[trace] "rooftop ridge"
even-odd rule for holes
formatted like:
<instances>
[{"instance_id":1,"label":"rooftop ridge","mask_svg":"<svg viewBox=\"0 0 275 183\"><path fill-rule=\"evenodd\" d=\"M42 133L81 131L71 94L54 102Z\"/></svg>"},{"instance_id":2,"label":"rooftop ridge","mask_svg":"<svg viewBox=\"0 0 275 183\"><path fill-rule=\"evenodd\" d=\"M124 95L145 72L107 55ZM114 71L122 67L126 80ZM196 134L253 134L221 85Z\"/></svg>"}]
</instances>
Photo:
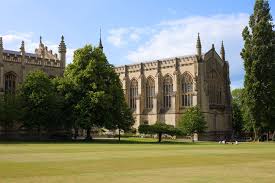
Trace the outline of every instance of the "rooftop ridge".
<instances>
[{"instance_id":1,"label":"rooftop ridge","mask_svg":"<svg viewBox=\"0 0 275 183\"><path fill-rule=\"evenodd\" d=\"M19 51L9 50L5 49L4 48L3 53L10 54L21 55L21 52ZM26 52L25 55L28 56L34 56L32 57L39 56L35 53L32 53Z\"/></svg>"},{"instance_id":2,"label":"rooftop ridge","mask_svg":"<svg viewBox=\"0 0 275 183\"><path fill-rule=\"evenodd\" d=\"M188 54L190 55L178 56L168 57L159 59L149 60L139 62L135 62L131 64L124 64L128 66L137 65L142 63L144 64L148 64L153 63L159 61L165 61L174 59L179 58L179 59L183 58L181 59L191 57L197 58L195 57L198 55L194 54ZM118 66L114 66L117 67L122 67L125 65L116 65ZM201 55L204 56L204 54Z\"/></svg>"}]
</instances>

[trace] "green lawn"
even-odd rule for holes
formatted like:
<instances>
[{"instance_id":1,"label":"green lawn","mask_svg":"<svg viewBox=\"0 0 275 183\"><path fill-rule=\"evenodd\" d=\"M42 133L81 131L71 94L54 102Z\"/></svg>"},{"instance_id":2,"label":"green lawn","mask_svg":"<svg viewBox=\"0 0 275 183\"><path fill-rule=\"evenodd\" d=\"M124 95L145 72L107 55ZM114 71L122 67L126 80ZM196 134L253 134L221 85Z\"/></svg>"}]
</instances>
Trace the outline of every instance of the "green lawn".
<instances>
[{"instance_id":1,"label":"green lawn","mask_svg":"<svg viewBox=\"0 0 275 183\"><path fill-rule=\"evenodd\" d=\"M226 183L227 182L275 182L275 143L242 143L238 145L210 143L166 143L162 144L142 143L123 143L119 144L104 142L100 143L0 143L0 182L6 183L10 182L31 183L58 182L68 183L72 182L115 183L150 183L154 182L159 183L208 182Z\"/></svg>"}]
</instances>

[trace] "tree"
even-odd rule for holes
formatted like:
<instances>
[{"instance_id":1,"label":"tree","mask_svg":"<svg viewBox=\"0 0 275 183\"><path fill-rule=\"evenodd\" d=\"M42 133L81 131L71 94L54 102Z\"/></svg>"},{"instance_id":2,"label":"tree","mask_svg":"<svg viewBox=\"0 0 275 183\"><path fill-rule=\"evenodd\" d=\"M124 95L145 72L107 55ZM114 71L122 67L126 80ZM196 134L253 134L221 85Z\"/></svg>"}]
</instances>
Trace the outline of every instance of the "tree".
<instances>
[{"instance_id":1,"label":"tree","mask_svg":"<svg viewBox=\"0 0 275 183\"><path fill-rule=\"evenodd\" d=\"M118 111L116 112L115 110L114 116L113 123L116 128L117 130L118 128L119 136L119 142L120 140L121 134L121 130L123 130L125 132L129 131L133 125L135 121L134 120L133 116L132 111L128 106L126 103L127 102L122 102L122 103L121 107L116 106L116 107Z\"/></svg>"},{"instance_id":2,"label":"tree","mask_svg":"<svg viewBox=\"0 0 275 183\"><path fill-rule=\"evenodd\" d=\"M270 8L267 0L256 0L254 8L254 13L250 16L249 25L244 29L242 34L244 41L244 47L242 50L241 55L244 61L245 74L244 89L244 112L248 125L253 129L254 135L254 140L258 140L261 133L270 130L274 125L272 124L275 118L275 79L274 75L275 71L275 35L273 30L272 17L270 13Z\"/></svg>"},{"instance_id":3,"label":"tree","mask_svg":"<svg viewBox=\"0 0 275 183\"><path fill-rule=\"evenodd\" d=\"M179 121L179 127L183 132L184 133L188 135L191 135L192 139L192 142L194 142L194 138L193 137L195 133L202 133L207 128L205 119L203 115L198 107L189 107L185 112L181 117L181 118Z\"/></svg>"},{"instance_id":4,"label":"tree","mask_svg":"<svg viewBox=\"0 0 275 183\"><path fill-rule=\"evenodd\" d=\"M19 105L20 104L17 96L10 94L3 94L5 95L0 95L0 127L1 125L7 134L8 129L12 128L16 122L20 119L21 115L21 113Z\"/></svg>"},{"instance_id":5,"label":"tree","mask_svg":"<svg viewBox=\"0 0 275 183\"><path fill-rule=\"evenodd\" d=\"M242 106L243 108L242 95L243 89L239 89L241 88L237 89L234 89L232 92L232 118L234 135L235 135L239 136L242 132L244 128L243 111Z\"/></svg>"},{"instance_id":6,"label":"tree","mask_svg":"<svg viewBox=\"0 0 275 183\"><path fill-rule=\"evenodd\" d=\"M74 126L86 129L87 133L86 139L91 139L90 133L92 128L96 127L98 128L105 127L109 129L123 129L129 126L131 126L132 122L129 117L129 112L126 106L124 96L123 98L123 93L118 76L115 72L113 66L109 64L105 55L100 48L97 48L87 44L86 46L74 52L74 58L72 64L69 65L65 71L64 80L60 88L66 99L67 103L71 105L72 113L74 116L73 118L75 122Z\"/></svg>"},{"instance_id":7,"label":"tree","mask_svg":"<svg viewBox=\"0 0 275 183\"><path fill-rule=\"evenodd\" d=\"M163 140L162 139L163 134L172 135L170 136L178 135L182 132L181 131L177 129L172 125L168 125L164 123L158 122L154 123L156 124L150 125L144 124L140 125L138 131L140 132L138 133L149 134L157 134L158 136L158 141L159 143Z\"/></svg>"},{"instance_id":8,"label":"tree","mask_svg":"<svg viewBox=\"0 0 275 183\"><path fill-rule=\"evenodd\" d=\"M76 118L77 116L75 113L74 108L73 110L74 104L78 101L74 101L78 98L74 96L77 95L73 92L76 90L72 87L74 87L76 86L72 84L72 80L69 79L71 78L65 77L61 77L53 80L57 94L63 98L62 116L62 119L64 123L66 128L72 128L75 130L74 137L76 139L78 135L77 131L78 133L79 126L76 122Z\"/></svg>"},{"instance_id":9,"label":"tree","mask_svg":"<svg viewBox=\"0 0 275 183\"><path fill-rule=\"evenodd\" d=\"M64 127L63 123L62 107L63 109L63 100L61 96L57 95L53 82L49 78L43 71L36 71L28 74L26 77L19 90L20 103L23 114L22 118L23 124L26 128L33 129L37 129L40 136L42 131L42 130L46 130L51 133L56 130Z\"/></svg>"},{"instance_id":10,"label":"tree","mask_svg":"<svg viewBox=\"0 0 275 183\"><path fill-rule=\"evenodd\" d=\"M118 137L120 142L121 132L122 129L125 132L129 131L135 122L133 116L132 111L129 107L125 100L124 94L119 78L117 74L114 74L112 83L109 86L110 93L112 94L108 103L112 104L111 108L110 109L111 119L110 121L106 121L104 125L105 128L114 130L114 129L118 130Z\"/></svg>"},{"instance_id":11,"label":"tree","mask_svg":"<svg viewBox=\"0 0 275 183\"><path fill-rule=\"evenodd\" d=\"M232 120L233 126L232 124L233 130L234 137L235 136L240 136L240 135L242 132L243 127L244 129L243 124L243 118L241 108L242 107L237 104L237 103L233 101L232 104Z\"/></svg>"},{"instance_id":12,"label":"tree","mask_svg":"<svg viewBox=\"0 0 275 183\"><path fill-rule=\"evenodd\" d=\"M233 90L232 91L231 93L233 101L238 105L241 106L243 102L243 90L245 89L241 88L237 88Z\"/></svg>"}]
</instances>

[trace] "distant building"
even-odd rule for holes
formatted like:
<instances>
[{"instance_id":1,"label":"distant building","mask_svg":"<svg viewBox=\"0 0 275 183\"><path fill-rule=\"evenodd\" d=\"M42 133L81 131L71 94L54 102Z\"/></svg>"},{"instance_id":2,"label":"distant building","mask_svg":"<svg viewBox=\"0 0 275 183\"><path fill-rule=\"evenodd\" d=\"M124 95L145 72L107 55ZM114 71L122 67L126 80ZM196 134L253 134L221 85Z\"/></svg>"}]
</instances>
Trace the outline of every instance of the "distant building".
<instances>
[{"instance_id":1,"label":"distant building","mask_svg":"<svg viewBox=\"0 0 275 183\"><path fill-rule=\"evenodd\" d=\"M232 121L231 98L229 72L229 65L225 58L225 50L222 42L220 56L216 51L213 44L211 49L207 53L202 54L200 38L198 34L196 49L196 54L192 55L158 60L147 62L116 67L115 70L119 75L124 91L126 100L134 112L136 122L134 126L136 128L142 123L153 124L157 121L173 125L176 125L180 117L189 107L197 105L204 114L206 119L208 128L207 133L203 135L204 139L210 139L223 138L230 135L232 130Z\"/></svg>"},{"instance_id":2,"label":"distant building","mask_svg":"<svg viewBox=\"0 0 275 183\"><path fill-rule=\"evenodd\" d=\"M26 53L25 48L24 42L23 40L20 49L20 51L16 51L4 49L2 37L0 37L0 94L7 93L14 93L19 84L23 82L25 77L29 72L37 70L41 70L45 72L50 77L63 76L64 70L66 63L66 46L64 41L64 37L62 35L61 41L59 47L59 56L51 51L53 50L48 50L47 46L42 43L42 39L40 36L40 41L39 48L35 49L35 53Z\"/></svg>"}]
</instances>

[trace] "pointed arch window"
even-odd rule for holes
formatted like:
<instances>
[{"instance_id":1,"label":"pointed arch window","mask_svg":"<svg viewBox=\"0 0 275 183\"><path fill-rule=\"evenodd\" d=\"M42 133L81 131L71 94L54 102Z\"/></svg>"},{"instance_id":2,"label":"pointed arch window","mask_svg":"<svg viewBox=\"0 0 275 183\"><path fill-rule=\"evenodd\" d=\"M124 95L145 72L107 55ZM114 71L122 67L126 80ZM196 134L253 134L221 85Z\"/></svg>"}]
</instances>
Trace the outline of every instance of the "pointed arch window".
<instances>
[{"instance_id":1,"label":"pointed arch window","mask_svg":"<svg viewBox=\"0 0 275 183\"><path fill-rule=\"evenodd\" d=\"M130 108L135 109L136 109L136 101L138 94L138 83L135 79L131 81L130 88L130 100L129 98L130 102L129 100L130 106Z\"/></svg>"},{"instance_id":2,"label":"pointed arch window","mask_svg":"<svg viewBox=\"0 0 275 183\"><path fill-rule=\"evenodd\" d=\"M181 80L181 106L184 107L188 107L193 106L193 80L190 74L184 74Z\"/></svg>"},{"instance_id":3,"label":"pointed arch window","mask_svg":"<svg viewBox=\"0 0 275 183\"><path fill-rule=\"evenodd\" d=\"M145 100L146 108L148 109L152 109L153 107L153 98L155 95L155 83L153 78L149 77L147 80L146 85L146 102Z\"/></svg>"},{"instance_id":4,"label":"pointed arch window","mask_svg":"<svg viewBox=\"0 0 275 183\"><path fill-rule=\"evenodd\" d=\"M6 74L5 75L5 93L11 94L15 94L16 86L16 77L15 73L11 72L10 72Z\"/></svg>"},{"instance_id":5,"label":"pointed arch window","mask_svg":"<svg viewBox=\"0 0 275 183\"><path fill-rule=\"evenodd\" d=\"M173 92L173 81L171 77L167 75L164 79L163 84L163 108L168 109L171 107L171 99Z\"/></svg>"},{"instance_id":6,"label":"pointed arch window","mask_svg":"<svg viewBox=\"0 0 275 183\"><path fill-rule=\"evenodd\" d=\"M214 104L215 105L219 105L223 103L222 98L223 97L222 92L222 83L216 71L212 70L208 75L208 85L209 103L210 105Z\"/></svg>"}]
</instances>

